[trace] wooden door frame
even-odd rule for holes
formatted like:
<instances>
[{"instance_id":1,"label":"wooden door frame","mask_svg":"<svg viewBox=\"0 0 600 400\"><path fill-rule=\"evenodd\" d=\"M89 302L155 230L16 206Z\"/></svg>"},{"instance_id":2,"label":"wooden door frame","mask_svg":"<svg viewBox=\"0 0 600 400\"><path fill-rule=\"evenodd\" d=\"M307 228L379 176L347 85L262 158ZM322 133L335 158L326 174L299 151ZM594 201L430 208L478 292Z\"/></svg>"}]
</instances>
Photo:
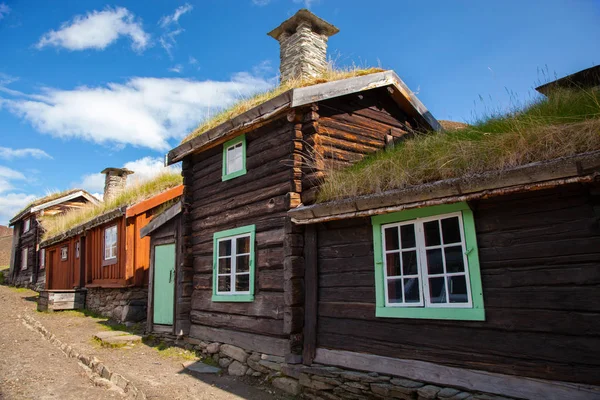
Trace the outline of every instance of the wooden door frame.
<instances>
[{"instance_id":1,"label":"wooden door frame","mask_svg":"<svg viewBox=\"0 0 600 400\"><path fill-rule=\"evenodd\" d=\"M177 261L178 263L177 239L176 235L171 235L155 239L151 236L150 253L150 265L149 272L148 295L147 318L147 328L148 332L154 332L153 311L154 294L153 292L154 288L155 254L155 246L174 244L175 257L174 262L174 279L173 308L173 323L171 327L171 334L175 334L176 320L176 305L178 274Z\"/></svg>"}]
</instances>

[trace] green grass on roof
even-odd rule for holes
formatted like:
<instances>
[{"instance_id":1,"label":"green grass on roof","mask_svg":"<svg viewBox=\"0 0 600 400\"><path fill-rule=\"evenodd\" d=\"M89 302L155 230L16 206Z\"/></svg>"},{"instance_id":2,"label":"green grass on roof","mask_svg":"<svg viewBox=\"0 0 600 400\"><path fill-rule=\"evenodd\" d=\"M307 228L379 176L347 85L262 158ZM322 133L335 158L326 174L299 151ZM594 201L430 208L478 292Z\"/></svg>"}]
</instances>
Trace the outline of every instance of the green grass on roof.
<instances>
[{"instance_id":1,"label":"green grass on roof","mask_svg":"<svg viewBox=\"0 0 600 400\"><path fill-rule=\"evenodd\" d=\"M416 134L399 143L392 149L376 153L347 169L326 171L326 178L317 197L319 202L384 191L446 179L474 175L488 171L500 171L535 162L548 160L593 151L600 150L600 90L587 90L565 91L554 91L548 98L540 99L527 106L506 115L495 115L467 127L449 132Z\"/></svg>"},{"instance_id":2,"label":"green grass on roof","mask_svg":"<svg viewBox=\"0 0 600 400\"><path fill-rule=\"evenodd\" d=\"M385 71L380 68L366 68L350 67L343 69L338 69L331 67L321 75L317 77L306 79L292 79L285 82L273 89L269 91L257 94L247 99L243 99L212 117L205 120L191 133L181 141L184 143L235 117L291 89L305 87L328 82L371 74Z\"/></svg>"},{"instance_id":3,"label":"green grass on roof","mask_svg":"<svg viewBox=\"0 0 600 400\"><path fill-rule=\"evenodd\" d=\"M125 191L110 201L101 203L98 205L89 205L79 209L75 209L65 213L54 216L44 217L40 220L45 231L42 240L48 239L64 233L78 226L86 223L101 215L121 207L136 204L153 196L181 184L183 179L179 172L166 172L157 176L152 179L140 182L127 187Z\"/></svg>"}]
</instances>

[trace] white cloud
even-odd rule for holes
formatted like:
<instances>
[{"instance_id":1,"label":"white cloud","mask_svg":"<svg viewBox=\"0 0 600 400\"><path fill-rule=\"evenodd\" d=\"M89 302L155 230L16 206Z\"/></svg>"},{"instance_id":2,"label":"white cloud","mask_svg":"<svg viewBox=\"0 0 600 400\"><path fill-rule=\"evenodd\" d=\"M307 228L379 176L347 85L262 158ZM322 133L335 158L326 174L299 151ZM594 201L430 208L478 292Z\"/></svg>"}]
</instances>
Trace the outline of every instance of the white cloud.
<instances>
[{"instance_id":1,"label":"white cloud","mask_svg":"<svg viewBox=\"0 0 600 400\"><path fill-rule=\"evenodd\" d=\"M257 6L264 6L268 5L271 1L272 0L252 0L252 3Z\"/></svg>"},{"instance_id":2,"label":"white cloud","mask_svg":"<svg viewBox=\"0 0 600 400\"><path fill-rule=\"evenodd\" d=\"M0 3L0 20L1 20L5 17L11 12L11 8L5 3Z\"/></svg>"},{"instance_id":3,"label":"white cloud","mask_svg":"<svg viewBox=\"0 0 600 400\"><path fill-rule=\"evenodd\" d=\"M30 156L39 159L44 158L48 158L53 159L50 155L41 149L33 148L14 149L0 146L0 158L9 159L17 158L22 157L26 157Z\"/></svg>"},{"instance_id":4,"label":"white cloud","mask_svg":"<svg viewBox=\"0 0 600 400\"><path fill-rule=\"evenodd\" d=\"M181 73L183 70L183 66L180 64L178 64L170 68L169 69L170 72L179 73Z\"/></svg>"},{"instance_id":5,"label":"white cloud","mask_svg":"<svg viewBox=\"0 0 600 400\"><path fill-rule=\"evenodd\" d=\"M164 28L172 24L178 24L179 19L180 17L193 9L192 5L186 3L186 4L177 8L172 15L167 15L162 17L159 21L159 25Z\"/></svg>"},{"instance_id":6,"label":"white cloud","mask_svg":"<svg viewBox=\"0 0 600 400\"><path fill-rule=\"evenodd\" d=\"M292 0L297 4L304 4L304 7L308 9L310 9L312 5L319 2L319 0Z\"/></svg>"},{"instance_id":7,"label":"white cloud","mask_svg":"<svg viewBox=\"0 0 600 400\"><path fill-rule=\"evenodd\" d=\"M0 166L0 193L5 192L14 188L14 187L11 181L18 180L26 180L25 176L20 172L4 166Z\"/></svg>"},{"instance_id":8,"label":"white cloud","mask_svg":"<svg viewBox=\"0 0 600 400\"><path fill-rule=\"evenodd\" d=\"M97 143L121 146L130 145L164 151L170 148L168 141L173 138L180 139L204 118L240 99L271 88L275 80L246 73L237 73L229 81L202 81L180 78L133 78L124 83L110 83L105 86L93 87L84 86L69 90L47 88L36 94L19 94L12 98L0 98L0 106L29 122L40 132L49 134L57 138L77 138Z\"/></svg>"},{"instance_id":9,"label":"white cloud","mask_svg":"<svg viewBox=\"0 0 600 400\"><path fill-rule=\"evenodd\" d=\"M42 36L36 46L39 49L49 46L62 47L73 51L77 50L94 49L102 50L114 42L121 36L128 36L132 42L132 48L136 51L142 51L149 45L150 37L143 29L140 21L126 8L119 7L117 8L106 8L105 10L88 12L85 16L77 15L71 21L63 23L58 31L51 30Z\"/></svg>"},{"instance_id":10,"label":"white cloud","mask_svg":"<svg viewBox=\"0 0 600 400\"><path fill-rule=\"evenodd\" d=\"M22 209L31 202L36 199L36 196L22 193L8 193L8 194L0 196L0 221L3 223L7 223L13 217Z\"/></svg>"},{"instance_id":11,"label":"white cloud","mask_svg":"<svg viewBox=\"0 0 600 400\"><path fill-rule=\"evenodd\" d=\"M176 36L177 36L185 31L179 26L179 18L183 15L191 11L194 7L189 4L186 4L177 8L172 15L163 16L158 23L161 28L163 28L164 32L159 39L159 43L167 53L171 59L173 58L172 54L172 50L176 43Z\"/></svg>"},{"instance_id":12,"label":"white cloud","mask_svg":"<svg viewBox=\"0 0 600 400\"><path fill-rule=\"evenodd\" d=\"M194 57L193 56L189 56L189 57L188 61L190 65L196 65L198 64L198 60Z\"/></svg>"},{"instance_id":13,"label":"white cloud","mask_svg":"<svg viewBox=\"0 0 600 400\"><path fill-rule=\"evenodd\" d=\"M147 156L140 159L128 162L123 165L124 168L134 171L134 174L128 176L127 184L129 185L148 180L165 171L173 171L180 172L180 166L173 166L165 167L163 158L157 157L153 157ZM92 193L97 197L102 198L102 194L104 189L104 184L105 176L100 173L91 173L83 176L81 181L73 186L82 188Z\"/></svg>"}]
</instances>

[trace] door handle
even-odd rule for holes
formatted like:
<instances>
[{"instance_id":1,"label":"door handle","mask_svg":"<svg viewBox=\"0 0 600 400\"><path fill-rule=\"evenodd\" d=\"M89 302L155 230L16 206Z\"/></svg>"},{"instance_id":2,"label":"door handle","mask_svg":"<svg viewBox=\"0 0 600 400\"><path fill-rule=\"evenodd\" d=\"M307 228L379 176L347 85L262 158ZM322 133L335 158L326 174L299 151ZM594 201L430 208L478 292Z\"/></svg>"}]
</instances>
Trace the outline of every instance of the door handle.
<instances>
[{"instance_id":1,"label":"door handle","mask_svg":"<svg viewBox=\"0 0 600 400\"><path fill-rule=\"evenodd\" d=\"M173 282L174 274L174 270L170 270L169 281L169 283Z\"/></svg>"}]
</instances>

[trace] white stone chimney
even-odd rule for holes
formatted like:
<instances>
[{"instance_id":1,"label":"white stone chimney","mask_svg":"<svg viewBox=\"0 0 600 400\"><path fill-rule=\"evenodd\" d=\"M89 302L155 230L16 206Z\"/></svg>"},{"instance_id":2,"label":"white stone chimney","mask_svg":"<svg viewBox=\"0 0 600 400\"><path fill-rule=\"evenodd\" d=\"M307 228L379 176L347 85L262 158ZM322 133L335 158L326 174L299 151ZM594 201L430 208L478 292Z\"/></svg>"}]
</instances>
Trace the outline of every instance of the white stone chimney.
<instances>
[{"instance_id":1,"label":"white stone chimney","mask_svg":"<svg viewBox=\"0 0 600 400\"><path fill-rule=\"evenodd\" d=\"M329 37L339 32L338 28L321 19L306 9L301 9L295 15L267 34L280 42L280 70L281 82L296 78L303 79L318 76L327 69L327 42Z\"/></svg>"},{"instance_id":2,"label":"white stone chimney","mask_svg":"<svg viewBox=\"0 0 600 400\"><path fill-rule=\"evenodd\" d=\"M106 168L100 173L105 174L105 179L104 194L103 198L104 202L109 201L117 196L124 191L126 184L127 176L134 173L133 171L123 168Z\"/></svg>"}]
</instances>

